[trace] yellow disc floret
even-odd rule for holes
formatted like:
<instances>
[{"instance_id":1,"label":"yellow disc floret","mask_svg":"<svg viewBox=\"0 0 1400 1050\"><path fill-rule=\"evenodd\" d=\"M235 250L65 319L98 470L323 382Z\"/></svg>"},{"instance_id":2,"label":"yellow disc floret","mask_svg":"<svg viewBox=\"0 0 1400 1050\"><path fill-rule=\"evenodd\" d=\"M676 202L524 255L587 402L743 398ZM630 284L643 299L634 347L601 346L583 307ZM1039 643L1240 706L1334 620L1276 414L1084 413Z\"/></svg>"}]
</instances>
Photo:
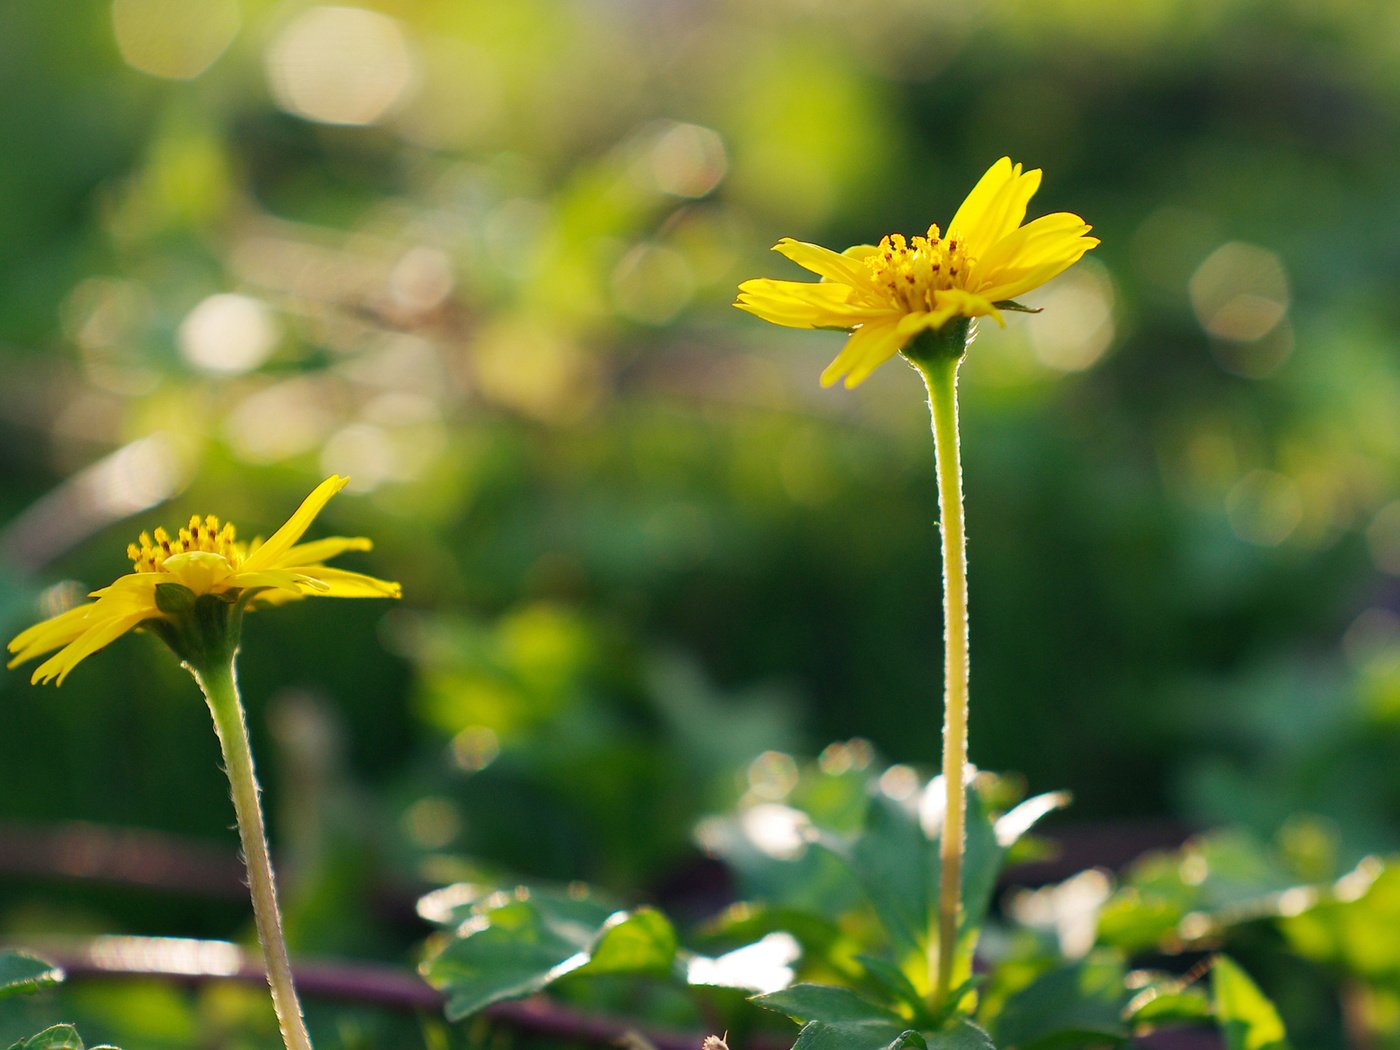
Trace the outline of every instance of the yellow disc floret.
<instances>
[{"instance_id":1,"label":"yellow disc floret","mask_svg":"<svg viewBox=\"0 0 1400 1050\"><path fill-rule=\"evenodd\" d=\"M173 540L164 528L156 528L153 535L142 532L137 543L127 545L127 554L136 572L161 572L168 558L181 554L199 552L216 554L224 558L235 569L247 554L246 546L235 541L236 530L232 522L221 525L215 515L207 515L202 519L196 515L190 518L187 527L181 529Z\"/></svg>"},{"instance_id":2,"label":"yellow disc floret","mask_svg":"<svg viewBox=\"0 0 1400 1050\"><path fill-rule=\"evenodd\" d=\"M876 251L866 258L873 282L888 291L894 303L908 312L937 310L936 293L961 286L973 263L956 237L942 240L940 228L935 224L930 226L926 236L914 236L908 240L901 234L886 235L881 241Z\"/></svg>"}]
</instances>

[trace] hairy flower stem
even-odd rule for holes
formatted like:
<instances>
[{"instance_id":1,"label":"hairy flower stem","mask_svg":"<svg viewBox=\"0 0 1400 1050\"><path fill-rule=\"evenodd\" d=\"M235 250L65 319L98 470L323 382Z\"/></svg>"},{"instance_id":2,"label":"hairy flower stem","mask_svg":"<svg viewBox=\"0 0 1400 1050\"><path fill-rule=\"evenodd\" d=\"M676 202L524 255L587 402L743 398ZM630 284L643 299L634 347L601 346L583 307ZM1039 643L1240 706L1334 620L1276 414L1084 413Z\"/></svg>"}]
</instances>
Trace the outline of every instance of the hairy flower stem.
<instances>
[{"instance_id":1,"label":"hairy flower stem","mask_svg":"<svg viewBox=\"0 0 1400 1050\"><path fill-rule=\"evenodd\" d=\"M312 1050L293 982L267 842L244 712L236 682L235 651L222 658L216 656L187 665L204 692L219 737L241 839L258 937L262 948L274 1007L286 1050Z\"/></svg>"},{"instance_id":2,"label":"hairy flower stem","mask_svg":"<svg viewBox=\"0 0 1400 1050\"><path fill-rule=\"evenodd\" d=\"M942 770L945 794L944 820L939 844L940 879L936 930L930 930L930 965L933 987L931 1001L935 1007L943 1007L953 986L959 932L962 872L965 838L969 652L966 543L964 523L956 390L958 365L972 333L966 325L926 348L942 352L909 352L927 349L916 344L905 353L920 371L928 389L934 439L942 545L945 661L944 714Z\"/></svg>"}]
</instances>

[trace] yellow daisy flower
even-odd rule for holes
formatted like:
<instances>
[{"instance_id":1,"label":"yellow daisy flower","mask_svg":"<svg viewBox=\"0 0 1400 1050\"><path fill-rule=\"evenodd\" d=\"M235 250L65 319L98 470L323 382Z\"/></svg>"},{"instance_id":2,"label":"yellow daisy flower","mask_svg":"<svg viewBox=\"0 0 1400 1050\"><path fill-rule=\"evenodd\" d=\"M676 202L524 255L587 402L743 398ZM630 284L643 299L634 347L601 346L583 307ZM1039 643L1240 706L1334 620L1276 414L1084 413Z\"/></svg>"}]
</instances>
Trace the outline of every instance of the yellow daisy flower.
<instances>
[{"instance_id":1,"label":"yellow daisy flower","mask_svg":"<svg viewBox=\"0 0 1400 1050\"><path fill-rule=\"evenodd\" d=\"M127 632L143 625L157 626L172 620L157 590L163 585L178 585L192 596L215 595L252 607L274 605L311 595L334 597L401 597L400 584L323 565L324 561L348 550L370 550L372 541L363 537L333 537L301 544L297 542L331 497L343 488L348 478L333 475L317 486L296 511L267 541L238 542L232 523L221 525L215 516L195 517L173 537L160 527L126 549L135 571L88 595L95 599L28 628L9 642L10 667L59 649L33 673L32 682L62 681L79 662Z\"/></svg>"},{"instance_id":2,"label":"yellow daisy flower","mask_svg":"<svg viewBox=\"0 0 1400 1050\"><path fill-rule=\"evenodd\" d=\"M1099 243L1079 216L1061 211L1022 225L1029 201L1041 182L1041 170L1026 171L1005 156L992 165L957 210L944 235L936 224L923 236L888 235L877 246L859 245L840 253L785 237L773 249L824 279L819 284L758 278L740 284L737 306L767 321L788 327L840 329L852 333L844 348L821 375L826 387L843 377L848 388L863 382L877 366L904 349L922 332L938 330L953 319L991 316L1002 324L1001 309L1022 309L1012 300L1057 276Z\"/></svg>"}]
</instances>

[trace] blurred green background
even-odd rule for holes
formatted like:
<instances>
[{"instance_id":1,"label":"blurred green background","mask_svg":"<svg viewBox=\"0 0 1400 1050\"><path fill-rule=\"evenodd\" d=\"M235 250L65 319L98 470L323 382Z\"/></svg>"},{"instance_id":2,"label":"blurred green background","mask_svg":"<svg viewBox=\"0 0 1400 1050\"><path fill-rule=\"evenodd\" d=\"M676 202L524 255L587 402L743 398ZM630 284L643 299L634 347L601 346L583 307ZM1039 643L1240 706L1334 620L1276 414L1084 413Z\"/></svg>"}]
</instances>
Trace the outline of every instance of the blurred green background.
<instances>
[{"instance_id":1,"label":"blurred green background","mask_svg":"<svg viewBox=\"0 0 1400 1050\"><path fill-rule=\"evenodd\" d=\"M1400 9L1393 4L1024 2L773 0L521 0L508 4L411 0L349 6L255 0L10 0L0 8L0 619L8 633L126 570L123 548L140 529L210 510L264 535L329 471L352 476L317 528L375 537L377 549L346 563L405 583L402 605L305 602L249 622L242 668L276 839L289 860L294 933L304 951L402 957L412 924L353 904L486 866L539 877L591 879L645 897L687 868L692 821L768 775L756 755L864 735L889 759L930 766L938 749L939 619L931 451L918 377L893 363L854 393L816 383L842 336L770 328L730 307L738 280L802 274L767 248L782 235L839 247L945 221L984 169L1003 153L1047 173L1031 213L1079 212L1104 241L1083 264L1029 298L1044 314L984 325L961 384L973 612L972 759L1076 795L1074 819L1241 824L1268 834L1303 814L1332 826L1346 858L1400 844L1400 297L1400 177ZM245 920L236 891L216 908L197 895L61 883L26 868L32 836L67 822L153 829L231 852L229 807L207 715L191 684L150 638L134 637L87 661L61 690L31 688L25 668L0 678L0 927L13 937L53 929L233 935Z\"/></svg>"}]
</instances>

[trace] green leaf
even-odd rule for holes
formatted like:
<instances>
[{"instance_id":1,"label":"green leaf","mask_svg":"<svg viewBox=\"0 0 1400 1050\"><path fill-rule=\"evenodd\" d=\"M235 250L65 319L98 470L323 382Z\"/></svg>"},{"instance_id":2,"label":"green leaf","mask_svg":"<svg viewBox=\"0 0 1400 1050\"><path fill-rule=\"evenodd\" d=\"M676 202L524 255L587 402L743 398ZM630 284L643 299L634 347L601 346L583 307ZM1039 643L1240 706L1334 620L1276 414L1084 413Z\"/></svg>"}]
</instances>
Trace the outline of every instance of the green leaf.
<instances>
[{"instance_id":1,"label":"green leaf","mask_svg":"<svg viewBox=\"0 0 1400 1050\"><path fill-rule=\"evenodd\" d=\"M1111 1044L1125 1042L1129 1033L1121 1018L1129 996L1124 984L1125 968L1116 956L1105 954L1050 970L1007 998L991 1029L997 1041L1024 1050L1078 1045L1088 1040Z\"/></svg>"},{"instance_id":2,"label":"green leaf","mask_svg":"<svg viewBox=\"0 0 1400 1050\"><path fill-rule=\"evenodd\" d=\"M0 952L0 998L16 994L30 993L55 984L64 979L63 971L44 960L24 952Z\"/></svg>"},{"instance_id":3,"label":"green leaf","mask_svg":"<svg viewBox=\"0 0 1400 1050\"><path fill-rule=\"evenodd\" d=\"M674 963L678 947L677 935L670 921L656 909L643 907L629 913L620 911L609 917L591 950L591 959L575 972L581 974L622 973L668 973Z\"/></svg>"},{"instance_id":4,"label":"green leaf","mask_svg":"<svg viewBox=\"0 0 1400 1050\"><path fill-rule=\"evenodd\" d=\"M835 849L851 866L897 952L925 952L929 927L930 889L936 885L937 847L924 835L914 806L877 792L870 800L863 829L852 839Z\"/></svg>"},{"instance_id":5,"label":"green leaf","mask_svg":"<svg viewBox=\"0 0 1400 1050\"><path fill-rule=\"evenodd\" d=\"M670 971L676 956L676 935L670 923L655 910L618 911L591 897L579 898L520 888L511 895L493 894L476 900L471 913L423 968L425 979L448 994L446 1013L450 1020L460 1020L495 1002L531 995L572 974L655 973Z\"/></svg>"},{"instance_id":6,"label":"green leaf","mask_svg":"<svg viewBox=\"0 0 1400 1050\"><path fill-rule=\"evenodd\" d=\"M927 951L930 918L937 901L940 869L937 840L925 836L915 802L895 800L882 793L875 793L870 801L863 829L855 835L844 839L829 835L821 836L820 844L846 861L867 895L897 954ZM963 910L961 930L964 938L980 928L988 910L998 874L1007 853L976 789L968 791L965 827L966 842L963 866ZM973 942L968 941L964 948L969 951Z\"/></svg>"},{"instance_id":7,"label":"green leaf","mask_svg":"<svg viewBox=\"0 0 1400 1050\"><path fill-rule=\"evenodd\" d=\"M1280 915L1281 902L1313 899L1317 890L1289 870L1273 848L1240 831L1221 831L1199 836L1175 852L1150 854L1136 862L1119 891L1100 911L1099 942L1131 952L1180 943L1182 921L1188 914L1203 917L1202 932Z\"/></svg>"},{"instance_id":8,"label":"green leaf","mask_svg":"<svg viewBox=\"0 0 1400 1050\"><path fill-rule=\"evenodd\" d=\"M798 1022L820 1021L830 1023L848 1022L902 1024L902 1019L895 1013L868 1001L848 989L804 982L776 992L752 997L752 1001L763 1007L786 1014Z\"/></svg>"},{"instance_id":9,"label":"green leaf","mask_svg":"<svg viewBox=\"0 0 1400 1050\"><path fill-rule=\"evenodd\" d=\"M1341 969L1376 985L1400 986L1400 955L1394 948L1400 941L1400 866L1393 857L1384 867L1372 857L1344 876L1316 906L1284 918L1279 925L1293 949L1304 957Z\"/></svg>"},{"instance_id":10,"label":"green leaf","mask_svg":"<svg viewBox=\"0 0 1400 1050\"><path fill-rule=\"evenodd\" d=\"M1212 974L1212 982L1217 1019L1228 1050L1289 1050L1285 1029L1274 1005L1240 967L1226 956L1216 956Z\"/></svg>"},{"instance_id":11,"label":"green leaf","mask_svg":"<svg viewBox=\"0 0 1400 1050\"><path fill-rule=\"evenodd\" d=\"M1214 1015L1209 1000L1204 994L1194 989L1160 994L1149 1000L1132 1012L1128 1020L1135 1031L1143 1026L1158 1027L1171 1024L1183 1024L1209 1020Z\"/></svg>"},{"instance_id":12,"label":"green leaf","mask_svg":"<svg viewBox=\"0 0 1400 1050\"><path fill-rule=\"evenodd\" d=\"M116 1050L116 1048L106 1045L87 1048L73 1026L60 1023L26 1039L14 1043L8 1050Z\"/></svg>"},{"instance_id":13,"label":"green leaf","mask_svg":"<svg viewBox=\"0 0 1400 1050\"><path fill-rule=\"evenodd\" d=\"M964 1019L951 1029L940 1031L927 1041L929 1050L996 1050L991 1038L982 1028L970 1021Z\"/></svg>"},{"instance_id":14,"label":"green leaf","mask_svg":"<svg viewBox=\"0 0 1400 1050\"><path fill-rule=\"evenodd\" d=\"M931 1033L918 1031L881 1022L865 1022L851 1021L835 1023L812 1021L804 1026L792 1050L997 1050L985 1031L969 1021L962 1021L952 1029Z\"/></svg>"},{"instance_id":15,"label":"green leaf","mask_svg":"<svg viewBox=\"0 0 1400 1050\"><path fill-rule=\"evenodd\" d=\"M871 984L890 1002L911 1008L917 1013L923 1013L926 1009L926 1004L916 988L901 969L887 960L858 953L853 959L864 968Z\"/></svg>"},{"instance_id":16,"label":"green leaf","mask_svg":"<svg viewBox=\"0 0 1400 1050\"><path fill-rule=\"evenodd\" d=\"M896 1024L873 1022L853 1022L827 1023L814 1020L803 1027L792 1050L929 1050L929 1045L919 1033Z\"/></svg>"}]
</instances>

